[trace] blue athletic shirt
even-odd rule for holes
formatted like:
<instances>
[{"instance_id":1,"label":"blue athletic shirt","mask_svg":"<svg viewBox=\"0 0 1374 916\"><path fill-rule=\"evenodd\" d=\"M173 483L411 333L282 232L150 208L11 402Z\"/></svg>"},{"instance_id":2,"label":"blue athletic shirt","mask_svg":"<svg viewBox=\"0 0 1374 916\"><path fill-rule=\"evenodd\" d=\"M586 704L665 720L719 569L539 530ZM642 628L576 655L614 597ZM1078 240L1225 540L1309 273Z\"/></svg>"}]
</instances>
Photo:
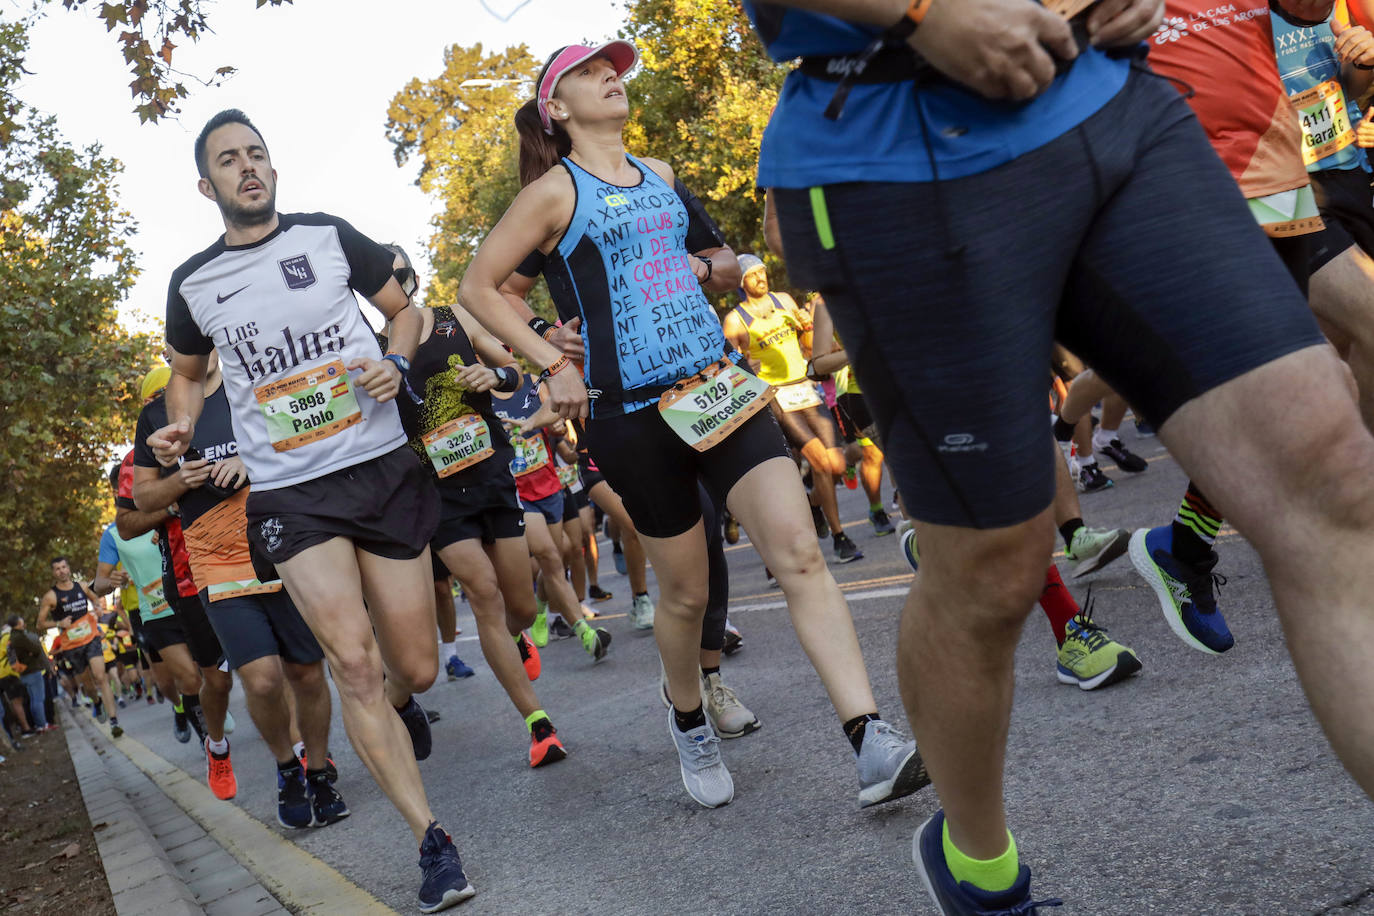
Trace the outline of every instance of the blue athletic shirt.
<instances>
[{"instance_id":1,"label":"blue athletic shirt","mask_svg":"<svg viewBox=\"0 0 1374 916\"><path fill-rule=\"evenodd\" d=\"M1353 140L1353 132L1362 119L1360 109L1344 91L1341 81L1341 63L1334 51L1334 37L1328 20L1316 26L1298 26L1286 20L1280 10L1270 17L1279 72L1285 88L1294 102L1302 128L1304 157L1309 172L1334 169L1371 171L1367 158ZM1335 83L1330 89L1339 92L1339 99L1333 99L1331 105L1344 107L1350 130L1343 146L1325 157L1309 162L1308 150L1321 143L1336 139L1346 125L1336 125L1325 105L1318 102L1317 107L1304 104L1298 96L1325 83Z\"/></svg>"},{"instance_id":2,"label":"blue athletic shirt","mask_svg":"<svg viewBox=\"0 0 1374 916\"><path fill-rule=\"evenodd\" d=\"M632 188L607 183L566 158L562 162L574 181L577 202L568 229L543 266L551 294L562 318L582 317L585 381L605 397L591 402L592 416L609 416L655 404L657 396L622 400L621 392L647 386L666 386L696 373L724 355L727 348L721 326L688 262L689 209L677 192L650 168L628 154L626 159L640 170L642 181Z\"/></svg>"},{"instance_id":3,"label":"blue athletic shirt","mask_svg":"<svg viewBox=\"0 0 1374 916\"><path fill-rule=\"evenodd\" d=\"M758 186L800 188L853 181L906 182L933 180L932 155L941 179L959 178L991 170L1052 141L1093 115L1123 87L1130 63L1091 48L1083 50L1071 69L1030 102L994 101L949 84L913 91L911 83L854 84L838 120L828 120L823 113L838 85L793 72L788 75L761 143ZM831 16L747 0L744 7L773 60L783 62L802 56L855 54L864 50L883 29L848 22ZM933 149L928 154L923 139L923 121Z\"/></svg>"}]
</instances>

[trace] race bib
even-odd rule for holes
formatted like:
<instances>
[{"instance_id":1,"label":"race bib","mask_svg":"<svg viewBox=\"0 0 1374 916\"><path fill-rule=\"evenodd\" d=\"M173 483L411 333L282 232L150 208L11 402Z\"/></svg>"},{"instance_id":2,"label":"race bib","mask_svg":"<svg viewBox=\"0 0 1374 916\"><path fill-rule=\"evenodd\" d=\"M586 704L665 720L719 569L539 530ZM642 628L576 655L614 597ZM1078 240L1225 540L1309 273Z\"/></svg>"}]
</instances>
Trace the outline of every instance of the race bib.
<instances>
[{"instance_id":1,"label":"race bib","mask_svg":"<svg viewBox=\"0 0 1374 916\"><path fill-rule=\"evenodd\" d=\"M341 360L334 360L299 374L257 388L254 393L266 422L270 441L276 451L283 452L329 437L362 420L361 412L350 380Z\"/></svg>"},{"instance_id":2,"label":"race bib","mask_svg":"<svg viewBox=\"0 0 1374 916\"><path fill-rule=\"evenodd\" d=\"M1307 167L1353 144L1355 140L1343 89L1337 80L1327 80L1308 90L1291 96L1292 103L1298 110L1303 137L1303 161Z\"/></svg>"},{"instance_id":3,"label":"race bib","mask_svg":"<svg viewBox=\"0 0 1374 916\"><path fill-rule=\"evenodd\" d=\"M482 417L471 414L450 421L423 435L422 439L428 456L438 476L444 478L490 457L494 452L490 428Z\"/></svg>"},{"instance_id":4,"label":"race bib","mask_svg":"<svg viewBox=\"0 0 1374 916\"><path fill-rule=\"evenodd\" d=\"M822 405L822 400L816 390L815 385L810 382L801 382L777 388L777 403L785 413Z\"/></svg>"},{"instance_id":5,"label":"race bib","mask_svg":"<svg viewBox=\"0 0 1374 916\"><path fill-rule=\"evenodd\" d=\"M74 642L92 636L93 632L89 619L85 619L66 630L65 640Z\"/></svg>"},{"instance_id":6,"label":"race bib","mask_svg":"<svg viewBox=\"0 0 1374 916\"><path fill-rule=\"evenodd\" d=\"M705 451L724 439L737 427L765 406L774 397L775 389L757 377L727 360L720 360L693 376L677 383L660 397L658 408L662 417L678 437L698 451Z\"/></svg>"},{"instance_id":7,"label":"race bib","mask_svg":"<svg viewBox=\"0 0 1374 916\"><path fill-rule=\"evenodd\" d=\"M562 465L557 468L557 473L561 484L574 493L579 492L582 488L582 483L577 465Z\"/></svg>"},{"instance_id":8,"label":"race bib","mask_svg":"<svg viewBox=\"0 0 1374 916\"><path fill-rule=\"evenodd\" d=\"M522 477L547 465L550 461L549 453L545 445L543 435L537 432L528 437L513 434L511 441L516 453L516 458L510 463L513 476Z\"/></svg>"},{"instance_id":9,"label":"race bib","mask_svg":"<svg viewBox=\"0 0 1374 916\"><path fill-rule=\"evenodd\" d=\"M228 598L274 593L281 590L283 583L279 580L261 581L256 578L252 578L244 581L229 581L208 585L206 589L208 599L211 603Z\"/></svg>"},{"instance_id":10,"label":"race bib","mask_svg":"<svg viewBox=\"0 0 1374 916\"><path fill-rule=\"evenodd\" d=\"M162 579L159 576L157 580L141 588L140 592L148 598L149 610L145 617L150 618L164 614L170 610L170 606L165 597Z\"/></svg>"}]
</instances>

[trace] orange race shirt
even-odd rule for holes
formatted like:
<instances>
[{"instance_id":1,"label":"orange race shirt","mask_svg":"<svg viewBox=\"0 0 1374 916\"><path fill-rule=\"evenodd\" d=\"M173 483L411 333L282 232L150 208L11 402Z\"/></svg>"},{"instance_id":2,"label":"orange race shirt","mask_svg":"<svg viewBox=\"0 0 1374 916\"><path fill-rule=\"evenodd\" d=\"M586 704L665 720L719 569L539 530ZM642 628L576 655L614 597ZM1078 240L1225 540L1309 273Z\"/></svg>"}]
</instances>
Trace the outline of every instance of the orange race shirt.
<instances>
[{"instance_id":1,"label":"orange race shirt","mask_svg":"<svg viewBox=\"0 0 1374 916\"><path fill-rule=\"evenodd\" d=\"M1150 40L1149 64L1157 73L1188 84L1196 94L1188 101L1204 127L1213 146L1247 197L1252 199L1302 187L1309 183L1301 152L1301 134L1297 114L1280 79L1274 52L1269 5L1261 0L1240 0L1230 3L1201 0L1166 0L1164 22Z\"/></svg>"},{"instance_id":2,"label":"orange race shirt","mask_svg":"<svg viewBox=\"0 0 1374 916\"><path fill-rule=\"evenodd\" d=\"M85 615L76 620L71 626L62 630L61 635L63 652L83 647L99 636L103 635L101 625L97 616L93 611L88 611Z\"/></svg>"}]
</instances>

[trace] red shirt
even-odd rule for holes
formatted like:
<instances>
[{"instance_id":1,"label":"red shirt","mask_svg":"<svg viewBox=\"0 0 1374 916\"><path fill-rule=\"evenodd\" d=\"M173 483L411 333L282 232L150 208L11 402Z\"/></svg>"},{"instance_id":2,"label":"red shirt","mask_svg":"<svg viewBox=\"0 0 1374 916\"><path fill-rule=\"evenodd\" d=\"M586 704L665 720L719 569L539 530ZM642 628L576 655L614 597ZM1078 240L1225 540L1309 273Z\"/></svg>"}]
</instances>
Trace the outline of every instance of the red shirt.
<instances>
[{"instance_id":1,"label":"red shirt","mask_svg":"<svg viewBox=\"0 0 1374 916\"><path fill-rule=\"evenodd\" d=\"M199 594L191 572L189 558L185 545L180 519L170 516L158 530L169 548L176 581L178 595L182 597L193 597ZM137 509L132 493L134 470L132 449L124 458L120 466L118 491L115 502L117 508Z\"/></svg>"},{"instance_id":2,"label":"red shirt","mask_svg":"<svg viewBox=\"0 0 1374 916\"><path fill-rule=\"evenodd\" d=\"M1248 199L1299 188L1309 183L1301 154L1301 137L1297 114L1280 79L1275 58L1268 3L1263 0L1245 0L1219 4L1212 0L1166 0L1164 21L1150 41L1149 63L1158 74L1187 83L1196 93L1189 101L1213 145Z\"/></svg>"}]
</instances>

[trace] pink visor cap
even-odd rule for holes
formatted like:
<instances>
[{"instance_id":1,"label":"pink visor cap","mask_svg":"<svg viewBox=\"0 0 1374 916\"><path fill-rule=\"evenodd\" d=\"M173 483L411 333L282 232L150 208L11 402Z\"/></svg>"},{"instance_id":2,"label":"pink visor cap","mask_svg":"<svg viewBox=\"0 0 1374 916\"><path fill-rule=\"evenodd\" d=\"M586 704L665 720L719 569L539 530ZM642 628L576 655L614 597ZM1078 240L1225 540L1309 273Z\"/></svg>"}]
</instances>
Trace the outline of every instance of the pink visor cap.
<instances>
[{"instance_id":1,"label":"pink visor cap","mask_svg":"<svg viewBox=\"0 0 1374 916\"><path fill-rule=\"evenodd\" d=\"M548 67L537 89L538 109L545 133L552 134L553 128L547 109L547 103L555 91L560 78L580 64L597 56L606 56L616 69L617 75L622 76L637 64L639 57L636 47L630 41L614 40L595 47L576 45L565 47Z\"/></svg>"}]
</instances>

